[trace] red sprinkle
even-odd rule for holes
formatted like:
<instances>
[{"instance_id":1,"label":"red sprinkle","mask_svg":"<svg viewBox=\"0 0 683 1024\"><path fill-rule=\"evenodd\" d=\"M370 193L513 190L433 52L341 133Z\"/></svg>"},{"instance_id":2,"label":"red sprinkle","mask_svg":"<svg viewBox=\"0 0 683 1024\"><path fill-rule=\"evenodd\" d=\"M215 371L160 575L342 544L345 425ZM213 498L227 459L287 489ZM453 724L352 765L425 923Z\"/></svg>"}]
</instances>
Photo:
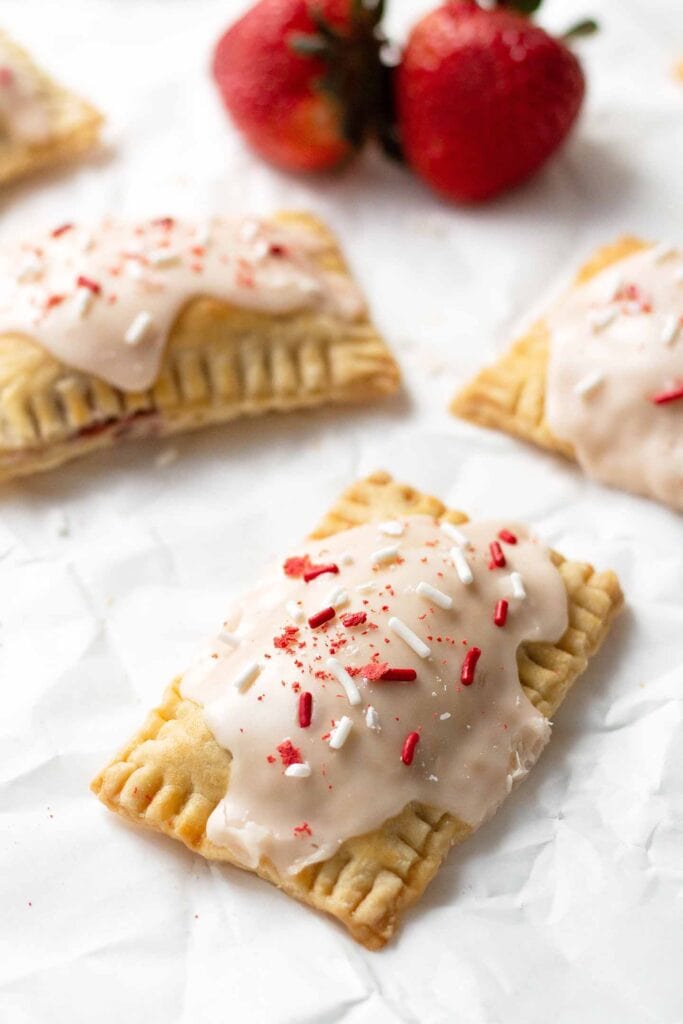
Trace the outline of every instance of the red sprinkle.
<instances>
[{"instance_id":1,"label":"red sprinkle","mask_svg":"<svg viewBox=\"0 0 683 1024\"><path fill-rule=\"evenodd\" d=\"M347 628L364 624L367 619L367 614L364 612L347 613L341 617L342 624Z\"/></svg>"},{"instance_id":2,"label":"red sprinkle","mask_svg":"<svg viewBox=\"0 0 683 1024\"><path fill-rule=\"evenodd\" d=\"M507 619L508 607L508 602L505 598L498 601L495 607L493 621L496 626L501 627L505 625Z\"/></svg>"},{"instance_id":3,"label":"red sprinkle","mask_svg":"<svg viewBox=\"0 0 683 1024\"><path fill-rule=\"evenodd\" d=\"M13 83L14 79L14 75L11 69L7 67L2 67L0 70L0 87L9 87Z\"/></svg>"},{"instance_id":4,"label":"red sprinkle","mask_svg":"<svg viewBox=\"0 0 683 1024\"><path fill-rule=\"evenodd\" d=\"M85 288L91 291L92 293L97 295L101 293L101 285L89 278L82 275L77 277L77 287Z\"/></svg>"},{"instance_id":5,"label":"red sprinkle","mask_svg":"<svg viewBox=\"0 0 683 1024\"><path fill-rule=\"evenodd\" d=\"M639 307L642 312L652 312L652 302L645 294L639 286L630 282L619 289L615 297L617 301L624 301L635 302Z\"/></svg>"},{"instance_id":6,"label":"red sprinkle","mask_svg":"<svg viewBox=\"0 0 683 1024\"><path fill-rule=\"evenodd\" d=\"M411 682L416 680L417 674L414 669L391 668L383 672L379 679L386 681L398 681Z\"/></svg>"},{"instance_id":7,"label":"red sprinkle","mask_svg":"<svg viewBox=\"0 0 683 1024\"><path fill-rule=\"evenodd\" d=\"M158 218L152 220L152 225L160 227L166 230L172 229L175 223L174 218L167 216L166 217Z\"/></svg>"},{"instance_id":8,"label":"red sprinkle","mask_svg":"<svg viewBox=\"0 0 683 1024\"><path fill-rule=\"evenodd\" d=\"M51 233L51 237L55 238L59 237L63 234L73 229L75 224L71 223L65 223L55 229Z\"/></svg>"},{"instance_id":9,"label":"red sprinkle","mask_svg":"<svg viewBox=\"0 0 683 1024\"><path fill-rule=\"evenodd\" d=\"M655 405L660 405L679 400L683 397L683 384L670 390L661 392L653 396L651 400Z\"/></svg>"},{"instance_id":10,"label":"red sprinkle","mask_svg":"<svg viewBox=\"0 0 683 1024\"><path fill-rule=\"evenodd\" d=\"M65 297L64 295L57 294L53 294L48 297L45 303L45 311L49 310L59 305L64 301Z\"/></svg>"},{"instance_id":11,"label":"red sprinkle","mask_svg":"<svg viewBox=\"0 0 683 1024\"><path fill-rule=\"evenodd\" d=\"M309 626L314 629L320 626L331 619L334 618L336 613L334 608L330 606L322 610L309 618L308 621Z\"/></svg>"},{"instance_id":12,"label":"red sprinkle","mask_svg":"<svg viewBox=\"0 0 683 1024\"><path fill-rule=\"evenodd\" d=\"M383 675L389 668L388 662L371 662L362 667L359 671L363 678L367 679L369 681L375 681L381 679Z\"/></svg>"},{"instance_id":13,"label":"red sprinkle","mask_svg":"<svg viewBox=\"0 0 683 1024\"><path fill-rule=\"evenodd\" d=\"M286 739L276 748L281 758L282 763L284 767L288 767L293 764L302 763L303 760L299 749L293 746L290 740Z\"/></svg>"},{"instance_id":14,"label":"red sprinkle","mask_svg":"<svg viewBox=\"0 0 683 1024\"><path fill-rule=\"evenodd\" d=\"M466 686L470 685L474 682L476 665L481 655L481 650L477 647L473 647L466 653L461 670L461 683Z\"/></svg>"},{"instance_id":15,"label":"red sprinkle","mask_svg":"<svg viewBox=\"0 0 683 1024\"><path fill-rule=\"evenodd\" d=\"M294 626L285 626L283 632L280 636L274 637L273 642L275 647L279 649L288 650L298 642L298 638L299 628Z\"/></svg>"},{"instance_id":16,"label":"red sprinkle","mask_svg":"<svg viewBox=\"0 0 683 1024\"><path fill-rule=\"evenodd\" d=\"M312 831L308 823L304 821L299 825L294 827L293 831L295 836L312 836Z\"/></svg>"},{"instance_id":17,"label":"red sprinkle","mask_svg":"<svg viewBox=\"0 0 683 1024\"><path fill-rule=\"evenodd\" d=\"M312 715L312 708L313 700L311 692L302 692L299 697L298 708L298 714L299 724L301 728L306 728L311 725Z\"/></svg>"},{"instance_id":18,"label":"red sprinkle","mask_svg":"<svg viewBox=\"0 0 683 1024\"><path fill-rule=\"evenodd\" d=\"M303 556L294 556L287 559L283 565L283 569L286 575L293 578L300 578L308 570L311 564L308 554Z\"/></svg>"},{"instance_id":19,"label":"red sprinkle","mask_svg":"<svg viewBox=\"0 0 683 1024\"><path fill-rule=\"evenodd\" d=\"M489 564L489 568L503 568L506 564L505 556L497 540L490 543L489 548L491 556L491 561Z\"/></svg>"},{"instance_id":20,"label":"red sprinkle","mask_svg":"<svg viewBox=\"0 0 683 1024\"><path fill-rule=\"evenodd\" d=\"M513 545L517 544L517 537L513 533L506 529L501 529L498 534L499 539L508 544Z\"/></svg>"},{"instance_id":21,"label":"red sprinkle","mask_svg":"<svg viewBox=\"0 0 683 1024\"><path fill-rule=\"evenodd\" d=\"M415 751L420 739L419 733L415 732L410 732L406 738L403 745L401 757L402 762L406 765L411 765L413 761Z\"/></svg>"},{"instance_id":22,"label":"red sprinkle","mask_svg":"<svg viewBox=\"0 0 683 1024\"><path fill-rule=\"evenodd\" d=\"M339 571L338 565L331 563L330 564L312 565L303 575L304 582L308 583L321 575L329 573L338 575Z\"/></svg>"}]
</instances>

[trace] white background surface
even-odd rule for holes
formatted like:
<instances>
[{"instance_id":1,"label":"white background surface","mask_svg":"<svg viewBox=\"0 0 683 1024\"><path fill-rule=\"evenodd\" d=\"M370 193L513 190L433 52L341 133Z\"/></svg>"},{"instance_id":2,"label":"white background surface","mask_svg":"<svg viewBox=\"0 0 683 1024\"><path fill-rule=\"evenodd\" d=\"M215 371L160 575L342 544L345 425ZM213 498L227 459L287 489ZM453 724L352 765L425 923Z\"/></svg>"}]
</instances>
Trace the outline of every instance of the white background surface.
<instances>
[{"instance_id":1,"label":"white background surface","mask_svg":"<svg viewBox=\"0 0 683 1024\"><path fill-rule=\"evenodd\" d=\"M376 409L331 411L237 424L173 441L179 458L163 469L154 460L170 443L132 445L4 489L0 501L0 1019L8 1024L238 1021L274 1024L449 1022L468 1024L675 1024L683 1020L680 950L683 937L682 523L669 510L586 482L574 468L501 436L467 428L444 411L457 382L506 343L514 324L556 279L598 244L627 230L683 243L683 87L672 80L671 65L683 52L680 0L546 0L545 23L559 29L586 12L601 17L603 33L582 46L591 86L587 111L568 148L533 184L484 209L460 210L442 205L403 172L370 154L340 176L312 181L279 175L248 156L222 113L206 72L211 45L242 4L210 0L3 0L1 21L61 78L96 101L109 116L109 152L80 167L38 178L0 196L0 239L17 230L111 213L143 216L308 207L326 217L339 233L380 325L406 371L405 395ZM451 857L396 941L381 954L365 953L336 926L245 873L209 865L172 841L126 827L88 794L88 781L134 728L242 587L251 584L261 565L306 532L341 490L358 476L380 466L474 514L525 517L561 551L618 569L630 604L607 645L559 713L553 741L532 776L487 827ZM399 34L427 4L394 0L390 24Z\"/></svg>"}]
</instances>

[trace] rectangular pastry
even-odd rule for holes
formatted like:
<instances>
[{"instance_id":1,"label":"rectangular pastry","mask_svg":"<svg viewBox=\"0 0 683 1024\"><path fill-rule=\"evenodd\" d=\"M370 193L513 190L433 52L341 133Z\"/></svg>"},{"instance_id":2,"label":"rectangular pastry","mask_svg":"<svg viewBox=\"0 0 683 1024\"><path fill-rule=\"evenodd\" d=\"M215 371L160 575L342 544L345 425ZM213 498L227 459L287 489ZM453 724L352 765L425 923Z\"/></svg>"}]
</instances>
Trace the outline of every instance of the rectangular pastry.
<instances>
[{"instance_id":1,"label":"rectangular pastry","mask_svg":"<svg viewBox=\"0 0 683 1024\"><path fill-rule=\"evenodd\" d=\"M365 305L332 235L318 220L305 214L284 213L267 220L212 220L198 225L167 217L135 225L108 221L93 231L66 222L30 243L5 248L0 257L0 480L45 469L122 439L148 435L159 436L273 410L285 411L335 402L367 401L396 392L400 381L397 365L369 320Z\"/></svg>"},{"instance_id":2,"label":"rectangular pastry","mask_svg":"<svg viewBox=\"0 0 683 1024\"><path fill-rule=\"evenodd\" d=\"M476 424L503 430L578 461L587 474L610 485L642 494L683 510L683 252L667 245L652 246L638 239L626 237L599 250L580 270L573 284L521 338L491 366L487 367L453 399L452 412Z\"/></svg>"},{"instance_id":3,"label":"rectangular pastry","mask_svg":"<svg viewBox=\"0 0 683 1024\"><path fill-rule=\"evenodd\" d=\"M97 143L103 117L94 107L55 82L33 62L28 53L0 30L0 184L6 183L30 173L77 157Z\"/></svg>"},{"instance_id":4,"label":"rectangular pastry","mask_svg":"<svg viewBox=\"0 0 683 1024\"><path fill-rule=\"evenodd\" d=\"M395 932L401 912L419 899L450 849L488 819L535 762L550 735L550 718L600 645L623 601L616 577L548 551L520 525L500 522L472 523L437 500L378 473L350 488L304 545L277 567L230 613L216 639L172 685L136 735L91 784L107 807L133 822L166 833L208 859L230 862L260 875L295 898L337 918L368 949L380 949Z\"/></svg>"}]
</instances>

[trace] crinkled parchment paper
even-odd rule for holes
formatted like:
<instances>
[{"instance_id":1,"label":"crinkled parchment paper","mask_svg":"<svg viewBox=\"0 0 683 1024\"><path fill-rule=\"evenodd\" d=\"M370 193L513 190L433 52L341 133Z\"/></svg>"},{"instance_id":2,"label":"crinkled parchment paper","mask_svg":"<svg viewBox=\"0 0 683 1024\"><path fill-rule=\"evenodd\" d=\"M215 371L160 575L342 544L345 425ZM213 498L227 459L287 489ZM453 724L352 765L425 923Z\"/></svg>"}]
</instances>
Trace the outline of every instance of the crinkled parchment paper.
<instances>
[{"instance_id":1,"label":"crinkled parchment paper","mask_svg":"<svg viewBox=\"0 0 683 1024\"><path fill-rule=\"evenodd\" d=\"M311 182L276 173L250 158L227 123L206 74L210 45L243 5L229 0L4 0L1 21L61 78L93 99L109 116L108 149L84 164L2 191L0 237L85 216L191 214L307 206L331 221L405 370L405 395L376 408L266 418L164 443L143 442L4 489L0 497L0 1019L8 1024L198 1023L229 1020L255 1024L433 1024L677 1024L682 1020L683 856L683 520L666 509L586 482L573 467L508 439L461 425L444 412L456 384L504 345L518 319L595 245L626 230L683 243L683 88L670 73L683 48L679 0L591 0L585 11L570 0L547 0L546 23L557 29L589 11L602 19L601 36L582 45L591 85L586 114L569 147L534 183L483 209L460 210L441 204L402 171L371 154L340 175ZM246 873L208 864L169 840L126 827L88 794L89 781L264 563L306 532L349 481L381 467L475 515L525 517L561 551L619 571L629 602L608 643L558 714L552 742L535 771L490 824L453 854L396 941L381 954L365 953L338 928ZM428 4L393 0L392 25L399 32Z\"/></svg>"}]
</instances>

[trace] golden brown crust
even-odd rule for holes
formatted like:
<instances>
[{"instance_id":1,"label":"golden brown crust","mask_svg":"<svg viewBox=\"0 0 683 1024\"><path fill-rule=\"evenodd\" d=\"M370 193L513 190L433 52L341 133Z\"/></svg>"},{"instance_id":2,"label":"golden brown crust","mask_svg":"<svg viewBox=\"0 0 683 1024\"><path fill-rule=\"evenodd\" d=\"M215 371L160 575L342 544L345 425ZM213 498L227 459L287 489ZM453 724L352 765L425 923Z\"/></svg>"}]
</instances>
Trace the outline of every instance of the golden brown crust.
<instances>
[{"instance_id":1,"label":"golden brown crust","mask_svg":"<svg viewBox=\"0 0 683 1024\"><path fill-rule=\"evenodd\" d=\"M437 871L451 846L469 836L471 827L438 809L414 802L376 831L346 841L332 859L310 866L295 877L279 876L268 863L262 863L257 873L294 897L341 920L355 939L370 949L380 949L395 932L401 911L418 900ZM230 754L218 746L204 723L200 707L179 695L177 679L167 690L160 708L150 714L140 732L92 783L92 789L110 809L135 822L163 831L209 859L231 861L228 851L209 842L205 832L206 821L229 785ZM558 644L524 644L517 655L521 682L529 698L547 717L553 713L604 638L623 601L618 581L612 572L598 574L588 565L566 561L554 554L567 589L570 625ZM378 473L348 488L312 536L320 538L363 523L403 514L424 513L456 523L466 521L464 514L446 509L438 499L397 483L386 473Z\"/></svg>"},{"instance_id":2,"label":"golden brown crust","mask_svg":"<svg viewBox=\"0 0 683 1024\"><path fill-rule=\"evenodd\" d=\"M397 392L400 382L399 368L365 313L352 322L321 313L306 311L284 316L274 316L238 308L208 297L197 297L183 308L172 327L157 381L147 392L122 392L99 379L63 366L32 339L17 335L0 335L0 480L45 469L120 440L148 435L163 436L241 417L273 411L287 411L331 403L367 401ZM325 242L316 257L326 269L349 274L336 241L324 225L305 213L282 213L278 219L304 227Z\"/></svg>"},{"instance_id":3,"label":"golden brown crust","mask_svg":"<svg viewBox=\"0 0 683 1024\"><path fill-rule=\"evenodd\" d=\"M97 143L103 118L97 109L57 83L35 64L27 52L11 40L4 32L0 31L0 44L3 50L10 54L13 62L23 70L38 86L49 111L50 137L46 142L29 143L11 139L0 142L0 184L4 184L38 170L74 159Z\"/></svg>"},{"instance_id":4,"label":"golden brown crust","mask_svg":"<svg viewBox=\"0 0 683 1024\"><path fill-rule=\"evenodd\" d=\"M500 430L570 458L574 457L572 445L554 436L545 419L545 396L550 337L547 325L540 319L494 363L486 367L456 395L450 407L453 414L478 425ZM580 269L575 278L575 285L582 284L611 264L625 258L646 245L642 240L626 236L611 244L600 248Z\"/></svg>"}]
</instances>

